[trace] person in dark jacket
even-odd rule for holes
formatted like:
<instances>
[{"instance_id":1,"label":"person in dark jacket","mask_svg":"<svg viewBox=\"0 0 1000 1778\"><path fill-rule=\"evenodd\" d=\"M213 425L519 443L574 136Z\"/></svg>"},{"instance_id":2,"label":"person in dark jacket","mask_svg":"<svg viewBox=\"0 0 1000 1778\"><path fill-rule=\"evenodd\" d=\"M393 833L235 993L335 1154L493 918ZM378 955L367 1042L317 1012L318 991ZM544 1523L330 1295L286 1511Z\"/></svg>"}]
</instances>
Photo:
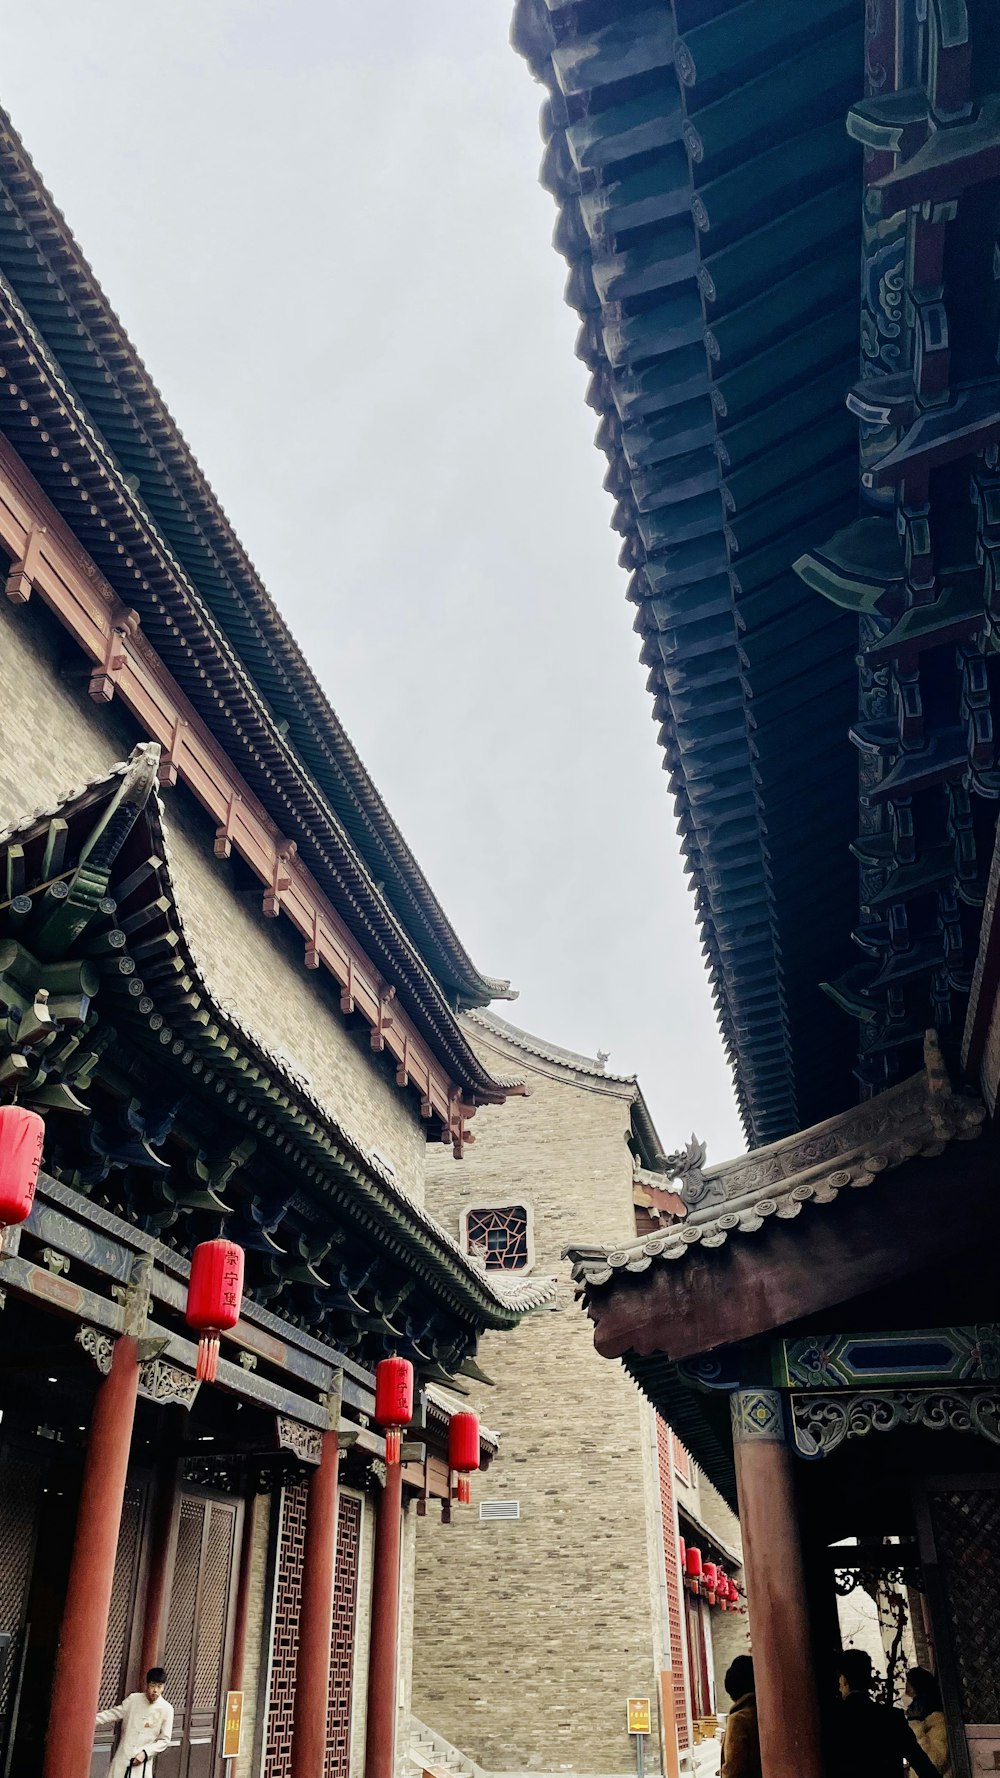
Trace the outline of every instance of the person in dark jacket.
<instances>
[{"instance_id":1,"label":"person in dark jacket","mask_svg":"<svg viewBox=\"0 0 1000 1778\"><path fill-rule=\"evenodd\" d=\"M753 1662L749 1654L735 1657L725 1675L725 1689L732 1701L725 1727L720 1778L761 1778L761 1763L758 1730Z\"/></svg>"},{"instance_id":2,"label":"person in dark jacket","mask_svg":"<svg viewBox=\"0 0 1000 1778\"><path fill-rule=\"evenodd\" d=\"M920 1745L902 1711L875 1703L871 1697L873 1679L871 1658L864 1650L848 1649L841 1655L839 1669L840 1703L835 1713L833 1771L836 1778L900 1778L905 1764L918 1778L940 1778L936 1767Z\"/></svg>"}]
</instances>

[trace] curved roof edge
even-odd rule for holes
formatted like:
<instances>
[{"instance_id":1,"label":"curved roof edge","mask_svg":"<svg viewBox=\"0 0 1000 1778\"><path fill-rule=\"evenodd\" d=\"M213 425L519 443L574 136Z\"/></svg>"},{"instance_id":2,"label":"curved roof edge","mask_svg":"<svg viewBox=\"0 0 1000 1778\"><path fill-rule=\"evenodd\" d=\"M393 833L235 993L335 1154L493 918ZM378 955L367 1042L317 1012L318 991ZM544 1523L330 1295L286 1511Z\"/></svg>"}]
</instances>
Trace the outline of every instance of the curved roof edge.
<instances>
[{"instance_id":1,"label":"curved roof edge","mask_svg":"<svg viewBox=\"0 0 1000 1778\"><path fill-rule=\"evenodd\" d=\"M493 1013L478 1009L464 1015L463 1022L506 1043L524 1054L577 1075L603 1082L611 1088L622 1087L627 1090L623 1095L631 1105L634 1131L642 1150L643 1164L653 1171L664 1171L665 1152L636 1074L625 1075L608 1072L603 1056L591 1057L565 1048L520 1029Z\"/></svg>"},{"instance_id":2,"label":"curved roof edge","mask_svg":"<svg viewBox=\"0 0 1000 1778\"><path fill-rule=\"evenodd\" d=\"M471 960L330 703L308 661L259 576L216 495L25 148L8 114L0 108L0 184L12 211L0 232L0 268L5 264L4 233L16 235L19 265L9 267L14 288L89 413L88 378L112 384L118 396L113 415L105 398L99 427L110 451L131 481L139 466L150 479L136 495L198 586L273 710L276 728L282 725L338 812L373 877L392 884L391 900L400 921L434 973L464 1001L475 1004L517 997L509 982L484 975ZM32 304L24 261L33 255L48 295L53 276L65 302Z\"/></svg>"}]
</instances>

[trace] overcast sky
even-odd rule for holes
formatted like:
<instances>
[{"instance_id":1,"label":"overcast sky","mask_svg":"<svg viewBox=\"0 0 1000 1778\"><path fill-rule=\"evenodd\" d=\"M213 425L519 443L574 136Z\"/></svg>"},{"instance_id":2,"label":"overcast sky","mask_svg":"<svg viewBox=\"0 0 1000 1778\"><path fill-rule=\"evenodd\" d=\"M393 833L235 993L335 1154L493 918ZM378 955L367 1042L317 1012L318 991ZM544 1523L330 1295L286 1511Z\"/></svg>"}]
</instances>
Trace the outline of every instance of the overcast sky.
<instances>
[{"instance_id":1,"label":"overcast sky","mask_svg":"<svg viewBox=\"0 0 1000 1778\"><path fill-rule=\"evenodd\" d=\"M513 980L521 999L500 1012L558 1044L610 1053L610 1069L638 1074L666 1146L678 1147L695 1128L717 1160L742 1149L632 624L582 367L573 352L578 320L562 301L566 267L550 246L555 206L538 184L540 90L507 43L511 0L38 0L5 11L2 99L287 620L301 642L453 922L481 969Z\"/></svg>"}]
</instances>

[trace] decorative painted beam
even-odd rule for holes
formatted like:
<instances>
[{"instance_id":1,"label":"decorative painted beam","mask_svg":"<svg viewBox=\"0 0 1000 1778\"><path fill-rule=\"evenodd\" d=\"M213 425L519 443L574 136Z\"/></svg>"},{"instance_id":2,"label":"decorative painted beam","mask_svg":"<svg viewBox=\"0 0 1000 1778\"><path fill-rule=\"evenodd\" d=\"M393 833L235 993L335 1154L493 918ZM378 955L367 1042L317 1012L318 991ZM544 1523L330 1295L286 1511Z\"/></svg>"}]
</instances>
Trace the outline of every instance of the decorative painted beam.
<instances>
[{"instance_id":1,"label":"decorative painted beam","mask_svg":"<svg viewBox=\"0 0 1000 1778\"><path fill-rule=\"evenodd\" d=\"M783 1339L780 1343L780 1382L794 1389L885 1388L1000 1381L1000 1325L989 1324L886 1333L814 1335Z\"/></svg>"}]
</instances>

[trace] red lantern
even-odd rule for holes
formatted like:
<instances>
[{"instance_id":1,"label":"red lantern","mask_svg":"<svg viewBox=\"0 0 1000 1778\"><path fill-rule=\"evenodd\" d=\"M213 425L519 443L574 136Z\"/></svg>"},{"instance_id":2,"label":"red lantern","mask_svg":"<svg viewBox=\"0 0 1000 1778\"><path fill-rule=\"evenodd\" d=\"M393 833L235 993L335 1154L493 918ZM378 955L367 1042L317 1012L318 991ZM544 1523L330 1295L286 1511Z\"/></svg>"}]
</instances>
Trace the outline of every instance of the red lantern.
<instances>
[{"instance_id":1,"label":"red lantern","mask_svg":"<svg viewBox=\"0 0 1000 1778\"><path fill-rule=\"evenodd\" d=\"M44 1121L38 1114L19 1106L0 1106L0 1251L2 1251L5 1228L22 1224L31 1211L41 1159L44 1136Z\"/></svg>"},{"instance_id":2,"label":"red lantern","mask_svg":"<svg viewBox=\"0 0 1000 1778\"><path fill-rule=\"evenodd\" d=\"M685 1572L688 1583L692 1591L698 1592L702 1574L702 1556L699 1548L688 1548L686 1555Z\"/></svg>"},{"instance_id":3,"label":"red lantern","mask_svg":"<svg viewBox=\"0 0 1000 1778\"><path fill-rule=\"evenodd\" d=\"M192 1257L186 1313L187 1324L200 1335L196 1371L197 1379L211 1382L216 1379L219 1354L219 1335L235 1327L239 1319L243 1292L244 1254L239 1245L224 1237L198 1244Z\"/></svg>"},{"instance_id":4,"label":"red lantern","mask_svg":"<svg viewBox=\"0 0 1000 1778\"><path fill-rule=\"evenodd\" d=\"M448 1468L457 1473L457 1498L459 1503L468 1505L471 1500L470 1474L480 1469L480 1433L478 1416L472 1411L463 1410L453 1414L449 1420Z\"/></svg>"},{"instance_id":5,"label":"red lantern","mask_svg":"<svg viewBox=\"0 0 1000 1778\"><path fill-rule=\"evenodd\" d=\"M400 1463L402 1436L402 1430L411 1423L413 1415L414 1373L410 1360L395 1356L379 1361L375 1374L375 1421L385 1431L386 1464L394 1465Z\"/></svg>"},{"instance_id":6,"label":"red lantern","mask_svg":"<svg viewBox=\"0 0 1000 1778\"><path fill-rule=\"evenodd\" d=\"M709 1562L704 1564L702 1586L709 1605L714 1604L716 1598L717 1568L714 1563Z\"/></svg>"}]
</instances>

